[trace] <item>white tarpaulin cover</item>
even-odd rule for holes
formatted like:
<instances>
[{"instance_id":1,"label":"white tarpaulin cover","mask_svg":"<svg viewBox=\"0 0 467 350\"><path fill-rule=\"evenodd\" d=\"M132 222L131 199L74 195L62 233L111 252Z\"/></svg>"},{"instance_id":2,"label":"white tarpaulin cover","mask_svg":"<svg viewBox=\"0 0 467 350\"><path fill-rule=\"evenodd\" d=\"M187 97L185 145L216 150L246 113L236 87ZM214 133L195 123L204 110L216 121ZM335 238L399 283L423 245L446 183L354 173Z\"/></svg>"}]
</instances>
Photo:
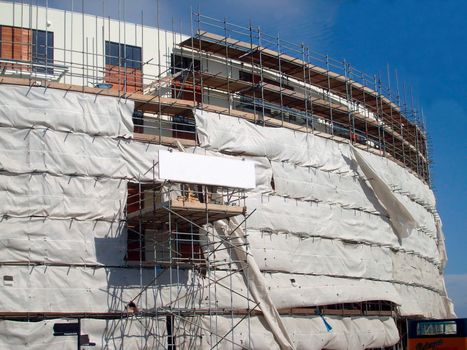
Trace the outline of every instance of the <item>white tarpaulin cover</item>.
<instances>
[{"instance_id":1,"label":"white tarpaulin cover","mask_svg":"<svg viewBox=\"0 0 467 350\"><path fill-rule=\"evenodd\" d=\"M134 102L130 100L120 99L106 96L43 88L32 88L25 86L2 85L0 87L0 126L5 126L19 128L48 128L56 130L97 135L131 137L133 133L133 123L131 119L134 107Z\"/></svg>"},{"instance_id":2,"label":"white tarpaulin cover","mask_svg":"<svg viewBox=\"0 0 467 350\"><path fill-rule=\"evenodd\" d=\"M403 314L449 315L451 308L445 292L442 273L445 259L444 251L440 249L440 232L433 194L429 188L407 170L392 162L369 153L358 151L360 158L356 159L349 145L307 134L281 128L260 127L242 119L197 110L195 112L198 135L202 147L213 152L239 153L269 159L272 175L261 176L260 190L247 196L248 211L257 210L247 221L250 246L260 269L264 271L299 272L307 276L335 276L330 285L338 286L338 277L366 278L398 287L386 295L387 300L399 300ZM375 288L373 295L366 298L385 299ZM350 290L347 286L337 293L341 298ZM388 164L390 176L381 163ZM365 288L358 288L361 297ZM391 220L403 218L399 223ZM365 167L366 173L357 169ZM425 295L426 299L420 299L419 295ZM378 176L378 184L373 183ZM273 290L281 290L279 285Z\"/></svg>"},{"instance_id":3,"label":"white tarpaulin cover","mask_svg":"<svg viewBox=\"0 0 467 350\"><path fill-rule=\"evenodd\" d=\"M311 317L289 316L283 316L284 327L288 330L294 349L318 350L323 349L343 349L354 350L389 346L397 342L399 337L397 328L392 318L362 317L325 317L326 322L333 328L328 331L322 318L318 316ZM200 349L209 349L220 340L221 348L236 349L259 349L263 350L280 349L272 334L264 325L264 319L260 317L252 317L249 323L245 322L240 323L224 341L219 336L206 334L202 339L204 343L200 344ZM226 318L217 319L219 334L226 334L231 328L231 320ZM208 328L209 320L203 317L202 322ZM239 319L234 319L236 325Z\"/></svg>"},{"instance_id":4,"label":"white tarpaulin cover","mask_svg":"<svg viewBox=\"0 0 467 350\"><path fill-rule=\"evenodd\" d=\"M296 350L344 349L353 350L385 347L398 341L398 330L392 318L364 317L325 317L326 322L333 328L329 332L320 316L311 317L287 316L283 318L285 326L291 334L293 346ZM176 327L187 331L176 335L178 348L209 349L218 342L221 349L254 349L265 350L280 349L272 334L264 325L264 319L260 317L252 317L249 322L242 322L238 316L233 319L217 316L216 320L218 331L214 333L209 332L212 323L209 317L198 317L191 320L175 319ZM168 349L166 317L150 318L131 317L127 319L101 320L85 319L81 321L82 334L88 334L91 342L96 343L96 349ZM76 350L76 336L53 337L53 324L58 323L77 322L74 320L56 319L46 321L21 323L9 321L0 322L0 334L5 334L0 339L1 349L68 350ZM190 336L189 329L194 329L196 336ZM232 324L238 324L231 333ZM228 333L226 338L221 337Z\"/></svg>"},{"instance_id":5,"label":"white tarpaulin cover","mask_svg":"<svg viewBox=\"0 0 467 350\"><path fill-rule=\"evenodd\" d=\"M417 226L414 218L404 205L396 196L389 187L378 175L375 171L365 160L361 155L359 151L352 147L352 151L357 163L368 180L377 198L389 214L389 219L396 233L400 239L408 237L413 229Z\"/></svg>"},{"instance_id":6,"label":"white tarpaulin cover","mask_svg":"<svg viewBox=\"0 0 467 350\"><path fill-rule=\"evenodd\" d=\"M233 219L228 222L218 222L218 231L223 232L223 235L230 238L230 242L234 245L234 252L241 265L244 278L253 297L263 313L263 316L281 349L294 349L290 336L274 303L267 288L262 274L255 260L247 251L245 247L246 239L243 230L236 221Z\"/></svg>"},{"instance_id":7,"label":"white tarpaulin cover","mask_svg":"<svg viewBox=\"0 0 467 350\"><path fill-rule=\"evenodd\" d=\"M262 127L251 123L243 119L204 111L196 110L196 121L198 137L202 147L223 152L237 153L258 156L264 156L271 160L287 162L301 166L318 168L324 171L331 171L343 174L354 171L352 164L352 155L349 145L314 135L282 128ZM407 170L388 159L365 152L364 157L372 165L373 169L379 169L378 175L396 192L404 194L432 210L436 207L433 193L428 186Z\"/></svg>"},{"instance_id":8,"label":"white tarpaulin cover","mask_svg":"<svg viewBox=\"0 0 467 350\"><path fill-rule=\"evenodd\" d=\"M250 324L241 321L229 337L221 339L240 319L226 316L175 318L179 348L209 348L220 340L222 346L238 348L273 349L279 347L301 349L360 349L393 345L399 339L393 318L361 317L351 318L325 317L333 331L327 331L321 316L279 316L278 309L382 300L398 304L401 315L422 315L428 317L452 317L452 305L445 293L443 270L446 259L443 234L432 191L410 172L391 161L359 150L360 159L355 158L349 145L288 129L260 127L241 119L195 110L195 117L200 147L188 149L187 153L253 162L256 187L247 192L246 207L251 214L240 232L233 229L243 218L206 228L213 243L222 245L234 239L242 242L242 249L220 249L208 257L231 265L227 270L213 268L203 272L179 268L171 272L150 267L133 268L127 264L129 225L125 219L128 182L162 183L159 173L159 151L168 147L137 142L131 138L133 103L127 100L47 89L0 85L0 229L0 271L4 284L0 286L1 312L121 312L132 299L141 309L154 311L160 308L249 309L257 302L264 316L253 316ZM167 348L167 318L135 318L119 320L83 320L82 327L99 348ZM52 322L23 323L0 320L0 348L74 349L76 343L51 335ZM404 209L404 219L394 228L394 213L372 181L376 177L393 203ZM254 269L247 275L238 260L247 260Z\"/></svg>"}]
</instances>

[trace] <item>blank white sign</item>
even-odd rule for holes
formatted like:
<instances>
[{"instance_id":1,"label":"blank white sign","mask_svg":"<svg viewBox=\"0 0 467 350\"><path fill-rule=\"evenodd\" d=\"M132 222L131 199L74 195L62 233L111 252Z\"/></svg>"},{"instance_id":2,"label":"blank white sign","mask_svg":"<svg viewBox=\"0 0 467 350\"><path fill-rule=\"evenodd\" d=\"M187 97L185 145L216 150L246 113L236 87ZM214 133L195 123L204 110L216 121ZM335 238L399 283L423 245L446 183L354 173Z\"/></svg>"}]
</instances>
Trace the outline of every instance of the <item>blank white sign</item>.
<instances>
[{"instance_id":1,"label":"blank white sign","mask_svg":"<svg viewBox=\"0 0 467 350\"><path fill-rule=\"evenodd\" d=\"M251 189L255 187L255 168L253 162L246 160L209 156L173 151L159 150L159 177L164 180L168 180L176 182L198 184L213 185L234 188Z\"/></svg>"}]
</instances>

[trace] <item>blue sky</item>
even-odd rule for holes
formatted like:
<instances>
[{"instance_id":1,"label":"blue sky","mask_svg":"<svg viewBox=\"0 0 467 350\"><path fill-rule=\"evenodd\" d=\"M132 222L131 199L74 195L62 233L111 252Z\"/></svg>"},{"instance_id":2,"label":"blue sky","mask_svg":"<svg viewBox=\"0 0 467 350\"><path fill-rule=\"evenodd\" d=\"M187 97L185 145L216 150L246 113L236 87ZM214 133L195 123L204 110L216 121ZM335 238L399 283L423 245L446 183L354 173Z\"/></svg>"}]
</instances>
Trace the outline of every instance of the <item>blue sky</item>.
<instances>
[{"instance_id":1,"label":"blue sky","mask_svg":"<svg viewBox=\"0 0 467 350\"><path fill-rule=\"evenodd\" d=\"M319 51L337 59L345 59L360 70L385 77L388 64L392 72L397 68L400 84L405 83L408 90L412 90L415 102L424 112L432 147L433 164L431 168L434 188L438 202L438 208L443 221L449 260L446 271L448 290L456 302L458 314L467 317L467 230L467 183L466 179L467 169L467 43L467 1L458 0L286 0L159 0L161 26L171 29L173 21L176 28L189 32L190 8L199 9L202 14L221 19L225 17L231 22L246 26L251 21L273 36L280 32L280 38L299 43L303 42L313 50ZM126 0L125 5L127 20L134 18L140 23L142 5L144 7L144 24L156 24L156 0ZM83 0L87 9L101 9L104 3L108 16L112 10L115 16L118 2L123 8L123 0ZM49 6L63 7L65 1L49 0ZM80 0L74 0L75 8L81 4Z\"/></svg>"}]
</instances>

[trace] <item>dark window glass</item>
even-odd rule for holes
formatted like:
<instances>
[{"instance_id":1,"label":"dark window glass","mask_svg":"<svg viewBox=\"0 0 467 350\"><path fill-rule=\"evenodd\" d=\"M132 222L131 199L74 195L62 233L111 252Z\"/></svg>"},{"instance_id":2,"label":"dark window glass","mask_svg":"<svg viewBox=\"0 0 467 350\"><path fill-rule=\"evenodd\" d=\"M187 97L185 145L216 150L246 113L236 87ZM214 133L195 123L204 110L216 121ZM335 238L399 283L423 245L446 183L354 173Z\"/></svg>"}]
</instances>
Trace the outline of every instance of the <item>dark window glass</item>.
<instances>
[{"instance_id":1,"label":"dark window glass","mask_svg":"<svg viewBox=\"0 0 467 350\"><path fill-rule=\"evenodd\" d=\"M106 60L106 64L117 66L118 66L119 58L119 45L116 43L106 41L105 46Z\"/></svg>"},{"instance_id":2,"label":"dark window glass","mask_svg":"<svg viewBox=\"0 0 467 350\"><path fill-rule=\"evenodd\" d=\"M185 131L192 132L194 133L196 129L195 124L195 120L191 118L183 116L177 115L173 117L173 128L178 131Z\"/></svg>"},{"instance_id":3,"label":"dark window glass","mask_svg":"<svg viewBox=\"0 0 467 350\"><path fill-rule=\"evenodd\" d=\"M177 55L172 54L171 56L171 60L172 74L174 74L180 71L185 69L199 71L200 69L200 61L195 59L194 60L190 57L184 57Z\"/></svg>"},{"instance_id":4,"label":"dark window glass","mask_svg":"<svg viewBox=\"0 0 467 350\"><path fill-rule=\"evenodd\" d=\"M116 66L138 69L140 70L142 67L142 51L141 47L129 45L106 41L105 46L106 64Z\"/></svg>"},{"instance_id":5,"label":"dark window glass","mask_svg":"<svg viewBox=\"0 0 467 350\"><path fill-rule=\"evenodd\" d=\"M125 58L126 62L126 66L129 68L133 68L133 61L134 63L133 54L133 47L132 47L128 45L124 45L124 46L120 48L123 49L123 54L121 55Z\"/></svg>"},{"instance_id":6,"label":"dark window glass","mask_svg":"<svg viewBox=\"0 0 467 350\"><path fill-rule=\"evenodd\" d=\"M54 50L54 37L53 32L38 30L32 30L32 63L34 63L33 70L35 72L50 74L53 74Z\"/></svg>"},{"instance_id":7,"label":"dark window glass","mask_svg":"<svg viewBox=\"0 0 467 350\"><path fill-rule=\"evenodd\" d=\"M251 73L243 71L239 71L239 79L244 81L253 82L253 77Z\"/></svg>"},{"instance_id":8,"label":"dark window glass","mask_svg":"<svg viewBox=\"0 0 467 350\"><path fill-rule=\"evenodd\" d=\"M123 48L127 50L126 51L125 55L127 62L127 67L138 69L141 69L141 49L142 48L133 46L125 45L127 46Z\"/></svg>"},{"instance_id":9,"label":"dark window glass","mask_svg":"<svg viewBox=\"0 0 467 350\"><path fill-rule=\"evenodd\" d=\"M174 316L169 314L166 318L167 339L167 349L170 350L176 350L176 345L175 340L176 338L174 330Z\"/></svg>"},{"instance_id":10,"label":"dark window glass","mask_svg":"<svg viewBox=\"0 0 467 350\"><path fill-rule=\"evenodd\" d=\"M145 249L144 234L140 235L138 231L129 228L127 232L127 252L126 261L134 261L145 260Z\"/></svg>"}]
</instances>

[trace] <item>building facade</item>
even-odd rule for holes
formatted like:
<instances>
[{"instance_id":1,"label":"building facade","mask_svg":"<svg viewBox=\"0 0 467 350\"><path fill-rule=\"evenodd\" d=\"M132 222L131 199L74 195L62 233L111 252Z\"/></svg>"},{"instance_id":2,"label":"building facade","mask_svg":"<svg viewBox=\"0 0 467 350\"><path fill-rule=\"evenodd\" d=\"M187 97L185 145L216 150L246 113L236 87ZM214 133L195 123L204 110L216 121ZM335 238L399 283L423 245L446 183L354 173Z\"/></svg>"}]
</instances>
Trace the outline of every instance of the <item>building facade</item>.
<instances>
[{"instance_id":1,"label":"building facade","mask_svg":"<svg viewBox=\"0 0 467 350\"><path fill-rule=\"evenodd\" d=\"M122 13L120 19L85 14L15 2L0 2L0 185L2 189L0 244L1 295L0 328L2 348L73 348L94 345L101 348L338 349L403 348L404 325L407 318L447 318L455 315L445 290L443 273L446 257L442 228L430 182L427 137L416 110L384 88L378 78L366 75L345 62L334 61L303 46L284 42L251 26L245 28L193 13L190 35L129 22Z\"/></svg>"}]
</instances>

